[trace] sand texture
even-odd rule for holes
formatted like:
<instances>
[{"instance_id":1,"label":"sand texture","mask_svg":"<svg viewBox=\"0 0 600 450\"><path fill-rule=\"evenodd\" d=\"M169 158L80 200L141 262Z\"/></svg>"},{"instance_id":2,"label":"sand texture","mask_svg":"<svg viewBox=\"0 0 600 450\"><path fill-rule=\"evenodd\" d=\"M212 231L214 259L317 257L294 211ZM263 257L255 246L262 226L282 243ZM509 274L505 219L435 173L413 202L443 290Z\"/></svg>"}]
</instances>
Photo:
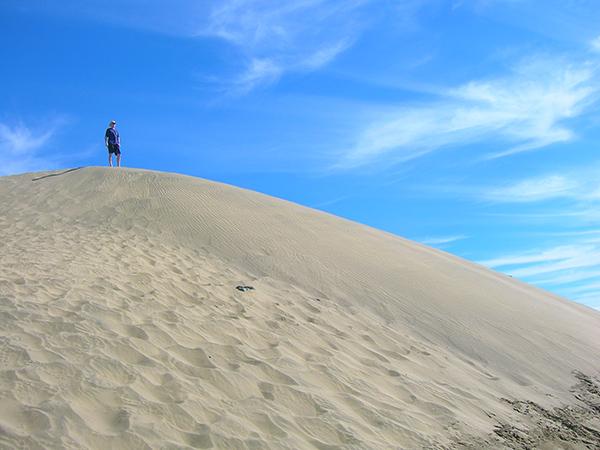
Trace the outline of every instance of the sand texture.
<instances>
[{"instance_id":1,"label":"sand texture","mask_svg":"<svg viewBox=\"0 0 600 450\"><path fill-rule=\"evenodd\" d=\"M0 448L137 449L215 448L230 449L395 449L479 447L548 448L599 448L600 412L597 377L600 370L600 313L448 254L346 220L257 193L191 177L140 170L93 168L0 177ZM549 423L553 411L564 411L582 431L549 434L534 430Z\"/></svg>"}]
</instances>

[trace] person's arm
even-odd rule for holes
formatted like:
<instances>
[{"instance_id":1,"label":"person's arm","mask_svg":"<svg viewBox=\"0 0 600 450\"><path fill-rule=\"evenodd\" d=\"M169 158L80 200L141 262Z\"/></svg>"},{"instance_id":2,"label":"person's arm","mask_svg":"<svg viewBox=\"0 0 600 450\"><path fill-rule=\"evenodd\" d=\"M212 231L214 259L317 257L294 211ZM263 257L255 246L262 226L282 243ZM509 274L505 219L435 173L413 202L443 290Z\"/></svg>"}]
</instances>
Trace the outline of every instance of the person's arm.
<instances>
[{"instance_id":1,"label":"person's arm","mask_svg":"<svg viewBox=\"0 0 600 450\"><path fill-rule=\"evenodd\" d=\"M109 132L108 128L105 133L105 147L109 148L108 147L109 133Z\"/></svg>"}]
</instances>

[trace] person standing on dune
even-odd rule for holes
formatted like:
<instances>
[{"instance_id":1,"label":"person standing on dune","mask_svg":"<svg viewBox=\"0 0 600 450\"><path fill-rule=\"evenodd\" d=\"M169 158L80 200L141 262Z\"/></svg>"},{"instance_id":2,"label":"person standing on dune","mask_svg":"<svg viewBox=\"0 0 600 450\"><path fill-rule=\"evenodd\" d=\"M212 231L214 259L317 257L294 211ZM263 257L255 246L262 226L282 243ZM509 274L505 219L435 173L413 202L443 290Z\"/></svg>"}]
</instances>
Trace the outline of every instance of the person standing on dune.
<instances>
[{"instance_id":1,"label":"person standing on dune","mask_svg":"<svg viewBox=\"0 0 600 450\"><path fill-rule=\"evenodd\" d=\"M108 163L111 168L113 165L112 158L113 152L116 156L117 167L120 167L121 156L120 145L120 138L119 133L116 128L116 121L112 120L106 130L105 135L105 144L108 150Z\"/></svg>"}]
</instances>

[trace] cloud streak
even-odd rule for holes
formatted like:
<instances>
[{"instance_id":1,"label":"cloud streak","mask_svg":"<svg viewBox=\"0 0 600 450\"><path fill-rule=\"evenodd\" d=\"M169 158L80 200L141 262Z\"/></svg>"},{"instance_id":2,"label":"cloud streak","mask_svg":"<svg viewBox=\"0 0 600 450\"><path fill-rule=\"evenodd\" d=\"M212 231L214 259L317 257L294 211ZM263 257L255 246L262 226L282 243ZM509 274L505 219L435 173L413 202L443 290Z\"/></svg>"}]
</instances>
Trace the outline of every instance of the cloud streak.
<instances>
[{"instance_id":1,"label":"cloud streak","mask_svg":"<svg viewBox=\"0 0 600 450\"><path fill-rule=\"evenodd\" d=\"M47 130L39 133L35 133L29 128L21 124L11 127L0 122L0 147L5 155L16 157L29 154L34 152L47 143L54 133L53 129Z\"/></svg>"},{"instance_id":2,"label":"cloud streak","mask_svg":"<svg viewBox=\"0 0 600 450\"><path fill-rule=\"evenodd\" d=\"M506 255L497 258L481 261L480 264L494 268L527 264L553 262L559 260L563 260L575 257L581 254L583 250L589 249L589 247L582 248L575 246L561 246L546 250L535 252L531 252Z\"/></svg>"},{"instance_id":3,"label":"cloud streak","mask_svg":"<svg viewBox=\"0 0 600 450\"><path fill-rule=\"evenodd\" d=\"M596 80L597 67L590 63L571 63L553 58L538 58L522 62L503 78L472 81L456 87L440 91L438 101L397 108L393 113L386 112L359 132L355 145L346 151L335 166L339 169L351 169L379 162L384 158L387 164L407 161L440 149L492 140L500 143L504 147L483 156L487 159L494 159L541 148L553 144L571 140L576 136L566 121L578 116L597 101L600 88Z\"/></svg>"},{"instance_id":4,"label":"cloud streak","mask_svg":"<svg viewBox=\"0 0 600 450\"><path fill-rule=\"evenodd\" d=\"M274 0L225 0L211 11L207 23L199 29L196 35L220 38L235 46L241 53L246 67L243 73L229 82L233 93L245 93L262 85L268 85L279 79L285 72L298 72L315 70L325 66L350 47L365 28L365 21L360 19L360 10L373 0L299 0L292 2L282 2Z\"/></svg>"},{"instance_id":5,"label":"cloud streak","mask_svg":"<svg viewBox=\"0 0 600 450\"><path fill-rule=\"evenodd\" d=\"M487 200L495 202L516 203L521 203L534 202L574 196L579 189L580 185L577 181L561 175L550 175L541 177L523 180L507 186L489 189L482 192L482 197Z\"/></svg>"},{"instance_id":6,"label":"cloud streak","mask_svg":"<svg viewBox=\"0 0 600 450\"><path fill-rule=\"evenodd\" d=\"M420 240L420 242L426 245L442 245L447 244L468 238L464 235L455 235L453 236L448 236L428 237Z\"/></svg>"},{"instance_id":7,"label":"cloud streak","mask_svg":"<svg viewBox=\"0 0 600 450\"><path fill-rule=\"evenodd\" d=\"M9 125L5 123L0 123L0 175L6 175L48 168L50 163L48 158L41 155L41 151L50 143L56 132L59 123L52 124L48 127L43 129L37 129L27 126L21 122L14 125Z\"/></svg>"},{"instance_id":8,"label":"cloud streak","mask_svg":"<svg viewBox=\"0 0 600 450\"><path fill-rule=\"evenodd\" d=\"M560 174L554 173L506 183L502 186L473 189L471 191L476 192L480 199L497 203L530 203L561 199L568 199L580 205L593 205L600 200L600 169L587 167L577 169L565 170ZM585 209L570 212L574 215L586 214ZM568 210L562 213L567 214Z\"/></svg>"},{"instance_id":9,"label":"cloud streak","mask_svg":"<svg viewBox=\"0 0 600 450\"><path fill-rule=\"evenodd\" d=\"M600 36L597 37L591 41L590 45L593 51L598 52L600 52Z\"/></svg>"},{"instance_id":10,"label":"cloud streak","mask_svg":"<svg viewBox=\"0 0 600 450\"><path fill-rule=\"evenodd\" d=\"M501 271L542 287L551 287L553 291L578 302L589 304L600 299L600 291L598 283L600 276L600 236L597 227L600 222L600 195L600 169L597 165L560 170L562 173L552 173L514 181L498 187L477 187L465 188L463 192L477 192L476 198L494 203L513 204L527 204L528 211L535 207L545 228L549 226L560 227L555 231L534 233L552 239L554 245L547 245L534 251L524 251L501 255L480 261L484 265ZM519 218L523 215L515 211L514 217ZM551 214L547 212L549 208L557 212Z\"/></svg>"},{"instance_id":11,"label":"cloud streak","mask_svg":"<svg viewBox=\"0 0 600 450\"><path fill-rule=\"evenodd\" d=\"M532 252L527 252L504 255L493 259L481 261L480 264L499 270L537 285L546 286L554 286L553 290L571 299L582 302L586 302L591 298L600 298L600 292L598 280L600 273L600 243L588 242L584 241L571 245L553 247Z\"/></svg>"},{"instance_id":12,"label":"cloud streak","mask_svg":"<svg viewBox=\"0 0 600 450\"><path fill-rule=\"evenodd\" d=\"M261 59L253 58L250 62L248 67L243 73L232 80L226 89L233 94L245 94L259 86L262 85L270 84L278 80L283 72L283 68L273 61L269 59Z\"/></svg>"},{"instance_id":13,"label":"cloud streak","mask_svg":"<svg viewBox=\"0 0 600 450\"><path fill-rule=\"evenodd\" d=\"M223 88L235 94L243 94L262 86L272 84L287 72L300 72L316 70L328 64L349 48L371 23L374 14L364 15L363 8L371 4L378 3L375 13L379 15L384 7L392 10L399 5L410 4L415 0L397 0L392 8L377 0L222 0L211 2L192 0L173 0L168 3L158 0L116 0L94 1L64 0L60 8L56 8L44 0L29 0L26 5L17 0L7 0L10 7L25 11L41 11L49 14L111 23L123 26L190 38L215 38L231 44L238 52L237 58L243 69L240 74L222 82Z\"/></svg>"}]
</instances>

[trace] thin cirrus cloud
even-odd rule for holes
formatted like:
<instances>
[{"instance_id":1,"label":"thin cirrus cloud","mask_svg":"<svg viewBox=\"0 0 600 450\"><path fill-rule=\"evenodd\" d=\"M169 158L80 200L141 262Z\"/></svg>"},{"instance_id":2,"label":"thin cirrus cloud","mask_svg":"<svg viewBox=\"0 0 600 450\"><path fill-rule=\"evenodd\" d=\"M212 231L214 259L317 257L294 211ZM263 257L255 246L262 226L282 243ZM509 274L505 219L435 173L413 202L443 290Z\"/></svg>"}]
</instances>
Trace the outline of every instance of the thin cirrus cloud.
<instances>
[{"instance_id":1,"label":"thin cirrus cloud","mask_svg":"<svg viewBox=\"0 0 600 450\"><path fill-rule=\"evenodd\" d=\"M6 0L8 6L25 11L33 10L55 15L82 18L190 38L216 38L229 43L239 51L241 62L244 68L240 74L220 83L224 90L237 94L244 94L258 87L272 84L287 72L312 71L325 66L353 45L355 41L369 25L372 14L364 15L364 7L378 2L378 10L388 7L379 0L223 0L212 2L189 0L172 0L166 8L165 2L158 0L115 0L93 1L65 0L58 9L45 0L31 0L25 3L17 0ZM416 0L397 0L393 9L405 4L412 4ZM205 77L210 80L215 77Z\"/></svg>"},{"instance_id":2,"label":"thin cirrus cloud","mask_svg":"<svg viewBox=\"0 0 600 450\"><path fill-rule=\"evenodd\" d=\"M351 46L364 29L365 21L360 19L360 10L373 0L301 0L293 2L282 2L274 0L227 0L222 2L210 12L205 25L198 30L197 36L208 36L223 39L238 48L245 59L246 68L241 74L229 81L227 88L234 93L246 93L262 85L268 85L279 79L286 72L315 70L329 63Z\"/></svg>"},{"instance_id":3,"label":"thin cirrus cloud","mask_svg":"<svg viewBox=\"0 0 600 450\"><path fill-rule=\"evenodd\" d=\"M540 263L545 263L576 258L590 250L590 246L576 246L571 245L567 246L560 246L535 252L527 252L507 255L487 260L480 261L480 264L495 268L509 266L524 265L528 265Z\"/></svg>"},{"instance_id":4,"label":"thin cirrus cloud","mask_svg":"<svg viewBox=\"0 0 600 450\"><path fill-rule=\"evenodd\" d=\"M49 143L55 134L58 124L54 124L42 129L35 129L22 123L18 123L14 125L9 125L5 123L0 123L0 175L6 175L47 168L50 163L49 159L42 155L41 152Z\"/></svg>"},{"instance_id":5,"label":"thin cirrus cloud","mask_svg":"<svg viewBox=\"0 0 600 450\"><path fill-rule=\"evenodd\" d=\"M560 174L553 173L510 182L500 186L472 189L471 191L476 191L479 199L496 203L530 203L561 199L566 199L576 203L580 206L585 205L595 205L600 199L600 169L596 167L588 167L566 170ZM579 215L587 210L579 208L570 212L574 215ZM563 211L565 215L569 211Z\"/></svg>"},{"instance_id":6,"label":"thin cirrus cloud","mask_svg":"<svg viewBox=\"0 0 600 450\"><path fill-rule=\"evenodd\" d=\"M515 268L510 272L515 276L528 279L539 276L551 274L555 275L576 270L596 268L600 268L600 246L582 245L578 249L578 253L570 256L548 262Z\"/></svg>"},{"instance_id":7,"label":"thin cirrus cloud","mask_svg":"<svg viewBox=\"0 0 600 450\"><path fill-rule=\"evenodd\" d=\"M600 286L600 282L591 283L567 289L571 295L585 295L590 293L590 291L594 291L595 295L600 298Z\"/></svg>"},{"instance_id":8,"label":"thin cirrus cloud","mask_svg":"<svg viewBox=\"0 0 600 450\"><path fill-rule=\"evenodd\" d=\"M559 246L540 250L536 252L527 252L511 254L488 260L481 261L480 263L491 268L498 269L529 282L540 285L552 285L557 292L573 300L588 304L595 299L600 307L600 295L598 281L600 274L600 243L586 240L574 244Z\"/></svg>"},{"instance_id":9,"label":"thin cirrus cloud","mask_svg":"<svg viewBox=\"0 0 600 450\"><path fill-rule=\"evenodd\" d=\"M499 256L482 261L481 264L498 269L529 282L543 286L553 286L553 290L573 300L588 304L597 303L600 307L600 293L598 289L598 280L600 276L600 240L597 229L581 228L581 222L594 227L600 222L598 210L600 196L596 195L600 189L600 170L596 167L581 168L566 170L562 175L550 174L517 181L509 185L479 190L481 198L497 203L542 203L554 210L556 200L562 200L560 214L550 214L544 219L545 223L558 220L562 227L567 225L568 231L551 233L554 240L569 239L569 245L558 244L535 251L528 251Z\"/></svg>"},{"instance_id":10,"label":"thin cirrus cloud","mask_svg":"<svg viewBox=\"0 0 600 450\"><path fill-rule=\"evenodd\" d=\"M502 146L482 156L486 159L493 159L542 148L549 145L574 139L575 135L566 120L579 116L597 101L600 90L596 80L597 66L589 62L569 63L559 59L538 57L525 61L513 68L510 74L502 78L471 81L457 87L440 91L439 99L431 102L402 107L391 113L388 107L378 120L373 121L360 131L353 146L343 154L334 167L340 169L351 169L383 161L387 164L407 161L444 148L488 141L502 142Z\"/></svg>"},{"instance_id":11,"label":"thin cirrus cloud","mask_svg":"<svg viewBox=\"0 0 600 450\"><path fill-rule=\"evenodd\" d=\"M512 184L500 187L496 187L481 191L480 196L486 200L494 202L519 203L537 202L552 199L577 196L580 191L580 182L562 175L548 175L540 177L528 179L516 182Z\"/></svg>"},{"instance_id":12,"label":"thin cirrus cloud","mask_svg":"<svg viewBox=\"0 0 600 450\"><path fill-rule=\"evenodd\" d=\"M590 44L593 51L600 52L600 35L593 39Z\"/></svg>"},{"instance_id":13,"label":"thin cirrus cloud","mask_svg":"<svg viewBox=\"0 0 600 450\"><path fill-rule=\"evenodd\" d=\"M244 94L258 87L256 86L273 83L279 79L283 72L283 68L273 61L267 58L263 59L253 58L244 72L229 82L226 89L231 93L238 94Z\"/></svg>"},{"instance_id":14,"label":"thin cirrus cloud","mask_svg":"<svg viewBox=\"0 0 600 450\"><path fill-rule=\"evenodd\" d=\"M583 280L596 280L600 279L600 267L594 269L584 270L566 271L561 274L553 274L545 278L537 278L536 282L542 285L563 285L580 282Z\"/></svg>"},{"instance_id":15,"label":"thin cirrus cloud","mask_svg":"<svg viewBox=\"0 0 600 450\"><path fill-rule=\"evenodd\" d=\"M448 236L428 237L420 240L421 243L428 245L440 245L449 244L457 241L466 239L468 237L464 235L456 235L452 236Z\"/></svg>"}]
</instances>

